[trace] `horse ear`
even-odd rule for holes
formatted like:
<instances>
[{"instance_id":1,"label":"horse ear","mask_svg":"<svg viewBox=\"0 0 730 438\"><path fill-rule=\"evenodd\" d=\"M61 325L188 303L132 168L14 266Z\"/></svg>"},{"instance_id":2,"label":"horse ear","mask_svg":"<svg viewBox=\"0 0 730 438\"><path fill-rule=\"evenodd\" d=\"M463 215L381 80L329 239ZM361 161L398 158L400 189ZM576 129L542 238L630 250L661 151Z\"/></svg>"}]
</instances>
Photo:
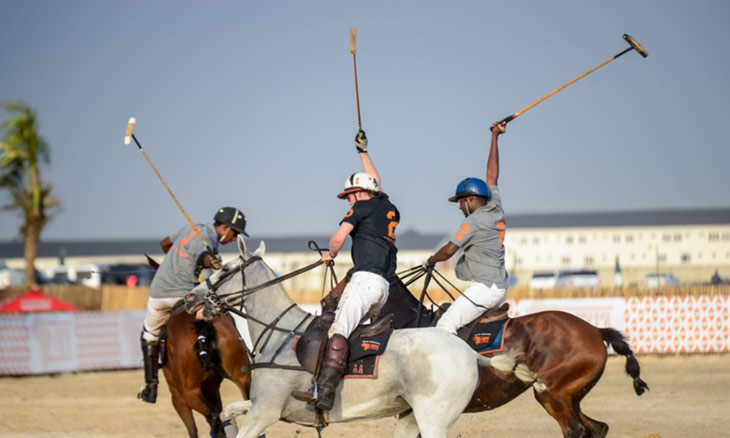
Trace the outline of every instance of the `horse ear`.
<instances>
[{"instance_id":1,"label":"horse ear","mask_svg":"<svg viewBox=\"0 0 730 438\"><path fill-rule=\"evenodd\" d=\"M255 250L254 255L257 256L261 258L263 258L266 250L265 242L262 240L260 243L259 247Z\"/></svg>"},{"instance_id":2,"label":"horse ear","mask_svg":"<svg viewBox=\"0 0 730 438\"><path fill-rule=\"evenodd\" d=\"M237 238L237 243L241 256L245 259L247 255L247 249L246 244L244 238L240 233Z\"/></svg>"}]
</instances>

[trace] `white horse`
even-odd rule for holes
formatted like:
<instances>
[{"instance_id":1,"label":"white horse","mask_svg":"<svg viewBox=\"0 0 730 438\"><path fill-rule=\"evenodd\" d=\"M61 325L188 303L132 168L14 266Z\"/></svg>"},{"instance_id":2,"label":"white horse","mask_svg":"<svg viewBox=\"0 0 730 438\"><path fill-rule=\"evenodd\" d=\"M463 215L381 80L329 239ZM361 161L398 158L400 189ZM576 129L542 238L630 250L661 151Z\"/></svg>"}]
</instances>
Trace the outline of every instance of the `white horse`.
<instances>
[{"instance_id":1,"label":"white horse","mask_svg":"<svg viewBox=\"0 0 730 438\"><path fill-rule=\"evenodd\" d=\"M515 359L509 355L496 356L489 359L478 355L463 341L441 329L433 328L395 330L380 360L377 379L343 379L338 388L334 407L324 416L327 423L379 418L408 414L398 417L394 437L415 438L420 433L421 438L446 438L448 429L453 425L470 400L478 383L478 365L489 363L500 371L511 372ZM313 317L295 304L278 283L245 295L243 302L254 350L255 362L249 400L231 405L224 412L225 417L248 411L236 438L256 438L269 426L280 420L311 426L318 424L313 406L290 397L293 390L308 390L312 384L312 375L305 371L294 370L299 364L292 346L294 331L303 331ZM225 278L217 287L216 294L222 295L256 287L277 277L261 258L250 258L243 238L239 236L238 243L241 256L210 277L211 285ZM208 286L201 284L194 292L205 293ZM263 256L264 242L253 255ZM264 324L277 326L275 330L267 329ZM284 370L275 366L291 367Z\"/></svg>"}]
</instances>

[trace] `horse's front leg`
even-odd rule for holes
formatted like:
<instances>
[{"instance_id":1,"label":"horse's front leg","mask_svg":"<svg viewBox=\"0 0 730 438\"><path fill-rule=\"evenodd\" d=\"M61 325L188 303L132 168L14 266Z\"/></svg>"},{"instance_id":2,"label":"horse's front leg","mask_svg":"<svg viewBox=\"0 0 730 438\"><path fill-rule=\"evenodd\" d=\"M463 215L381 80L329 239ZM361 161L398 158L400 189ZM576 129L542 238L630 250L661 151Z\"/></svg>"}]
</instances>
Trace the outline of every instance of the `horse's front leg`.
<instances>
[{"instance_id":1,"label":"horse's front leg","mask_svg":"<svg viewBox=\"0 0 730 438\"><path fill-rule=\"evenodd\" d=\"M263 408L264 403L259 403L253 405L246 415L244 420L235 438L265 438L264 430L275 423L280 419L281 413L281 409Z\"/></svg>"}]
</instances>

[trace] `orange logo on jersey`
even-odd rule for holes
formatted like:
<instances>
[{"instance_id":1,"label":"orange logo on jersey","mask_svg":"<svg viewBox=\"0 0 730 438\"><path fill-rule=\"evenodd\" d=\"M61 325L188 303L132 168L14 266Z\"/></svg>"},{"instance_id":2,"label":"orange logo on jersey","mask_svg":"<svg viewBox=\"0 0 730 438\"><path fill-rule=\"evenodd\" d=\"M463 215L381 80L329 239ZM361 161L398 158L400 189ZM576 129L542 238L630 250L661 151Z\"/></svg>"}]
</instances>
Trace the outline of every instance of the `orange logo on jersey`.
<instances>
[{"instance_id":1,"label":"orange logo on jersey","mask_svg":"<svg viewBox=\"0 0 730 438\"><path fill-rule=\"evenodd\" d=\"M501 245L501 249L504 249L504 240L506 229L506 225L504 220L500 220L497 224L497 229L500 230L499 235L499 240Z\"/></svg>"},{"instance_id":2,"label":"orange logo on jersey","mask_svg":"<svg viewBox=\"0 0 730 438\"><path fill-rule=\"evenodd\" d=\"M354 213L353 209L350 209L345 216L345 218L347 218L353 215Z\"/></svg>"},{"instance_id":3,"label":"orange logo on jersey","mask_svg":"<svg viewBox=\"0 0 730 438\"><path fill-rule=\"evenodd\" d=\"M388 224L388 236L386 236L394 241L395 239L395 229L399 222L397 221L390 221ZM395 211L392 210L387 213L386 217L389 219L393 219L396 215Z\"/></svg>"},{"instance_id":4,"label":"orange logo on jersey","mask_svg":"<svg viewBox=\"0 0 730 438\"><path fill-rule=\"evenodd\" d=\"M463 240L468 232L470 231L470 225L465 223L464 223L455 234L454 237L459 240Z\"/></svg>"}]
</instances>

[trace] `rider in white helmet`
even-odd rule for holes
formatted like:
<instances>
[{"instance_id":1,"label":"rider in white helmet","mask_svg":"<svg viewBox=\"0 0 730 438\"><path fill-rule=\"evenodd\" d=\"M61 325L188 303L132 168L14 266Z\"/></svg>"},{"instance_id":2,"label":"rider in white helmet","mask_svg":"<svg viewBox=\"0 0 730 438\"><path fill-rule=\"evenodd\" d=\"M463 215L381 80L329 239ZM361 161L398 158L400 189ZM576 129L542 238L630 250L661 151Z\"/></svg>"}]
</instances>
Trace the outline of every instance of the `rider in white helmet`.
<instances>
[{"instance_id":1,"label":"rider in white helmet","mask_svg":"<svg viewBox=\"0 0 730 438\"><path fill-rule=\"evenodd\" d=\"M293 396L297 399L313 403L320 409L329 410L333 405L336 389L345 371L348 351L347 339L372 307L382 307L387 299L389 286L387 278L395 274L397 249L395 245L395 230L400 218L399 211L389 200L388 196L381 191L380 178L376 169L367 152L367 138L361 129L356 136L355 143L364 171L355 173L346 178L343 191L336 196L341 199L346 199L351 207L341 221L339 229L331 236L329 253L323 255L322 260L326 262L335 259L349 234L352 239L351 255L354 265L352 277L343 292L337 307L333 324L330 329L322 369L317 383L318 395L315 399L312 392L294 392Z\"/></svg>"}]
</instances>

